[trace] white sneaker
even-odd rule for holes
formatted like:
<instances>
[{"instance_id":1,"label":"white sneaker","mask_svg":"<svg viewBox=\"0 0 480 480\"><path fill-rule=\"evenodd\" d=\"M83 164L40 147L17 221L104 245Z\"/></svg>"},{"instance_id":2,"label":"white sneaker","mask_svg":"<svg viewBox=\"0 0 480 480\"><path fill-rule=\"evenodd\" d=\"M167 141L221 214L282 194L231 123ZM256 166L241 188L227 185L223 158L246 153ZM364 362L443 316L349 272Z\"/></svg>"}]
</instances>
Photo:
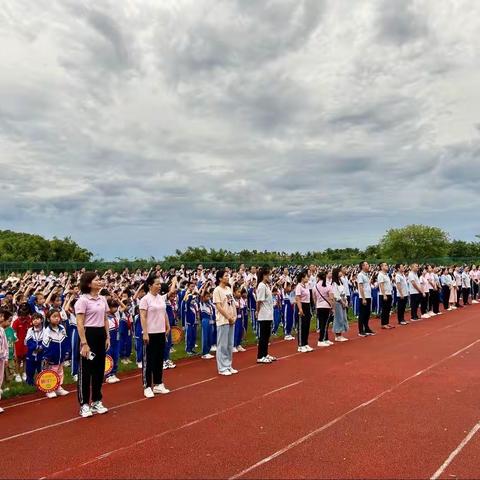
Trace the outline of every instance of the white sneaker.
<instances>
[{"instance_id":1,"label":"white sneaker","mask_svg":"<svg viewBox=\"0 0 480 480\"><path fill-rule=\"evenodd\" d=\"M64 366L67 367L71 366L71 362L68 360L67 360L64 362Z\"/></svg>"},{"instance_id":2,"label":"white sneaker","mask_svg":"<svg viewBox=\"0 0 480 480\"><path fill-rule=\"evenodd\" d=\"M0 407L0 413L4 413L4 409Z\"/></svg>"},{"instance_id":3,"label":"white sneaker","mask_svg":"<svg viewBox=\"0 0 480 480\"><path fill-rule=\"evenodd\" d=\"M315 350L314 349L308 345L307 345L303 348L305 348L307 352L311 352Z\"/></svg>"},{"instance_id":4,"label":"white sneaker","mask_svg":"<svg viewBox=\"0 0 480 480\"><path fill-rule=\"evenodd\" d=\"M238 349L235 347L233 347L232 352L234 353L238 353Z\"/></svg>"},{"instance_id":5,"label":"white sneaker","mask_svg":"<svg viewBox=\"0 0 480 480\"><path fill-rule=\"evenodd\" d=\"M297 351L301 353L307 353L310 351L308 350L307 350L306 346L301 346L303 347L298 347Z\"/></svg>"},{"instance_id":6,"label":"white sneaker","mask_svg":"<svg viewBox=\"0 0 480 480\"><path fill-rule=\"evenodd\" d=\"M116 377L112 375L112 376L107 377L105 381L110 384L117 383L119 381Z\"/></svg>"},{"instance_id":7,"label":"white sneaker","mask_svg":"<svg viewBox=\"0 0 480 480\"><path fill-rule=\"evenodd\" d=\"M137 368L142 369L142 362L137 362Z\"/></svg>"},{"instance_id":8,"label":"white sneaker","mask_svg":"<svg viewBox=\"0 0 480 480\"><path fill-rule=\"evenodd\" d=\"M85 404L81 406L80 412L80 416L84 418L90 417L94 415L93 414L88 404Z\"/></svg>"},{"instance_id":9,"label":"white sneaker","mask_svg":"<svg viewBox=\"0 0 480 480\"><path fill-rule=\"evenodd\" d=\"M25 381L26 381L27 377L25 372L23 373L22 374L22 380Z\"/></svg>"},{"instance_id":10,"label":"white sneaker","mask_svg":"<svg viewBox=\"0 0 480 480\"><path fill-rule=\"evenodd\" d=\"M450 307L453 309L451 310L455 310L458 308L455 306Z\"/></svg>"},{"instance_id":11,"label":"white sneaker","mask_svg":"<svg viewBox=\"0 0 480 480\"><path fill-rule=\"evenodd\" d=\"M154 394L166 394L170 393L170 390L165 387L163 383L162 384L154 386L153 391Z\"/></svg>"},{"instance_id":12,"label":"white sneaker","mask_svg":"<svg viewBox=\"0 0 480 480\"><path fill-rule=\"evenodd\" d=\"M329 345L333 345L335 343L329 340L326 340L326 341Z\"/></svg>"},{"instance_id":13,"label":"white sneaker","mask_svg":"<svg viewBox=\"0 0 480 480\"><path fill-rule=\"evenodd\" d=\"M15 377L15 382L17 383L21 383L22 381L22 377L18 374L16 374Z\"/></svg>"},{"instance_id":14,"label":"white sneaker","mask_svg":"<svg viewBox=\"0 0 480 480\"><path fill-rule=\"evenodd\" d=\"M437 315L433 312L429 312L428 314L431 318L432 317Z\"/></svg>"},{"instance_id":15,"label":"white sneaker","mask_svg":"<svg viewBox=\"0 0 480 480\"><path fill-rule=\"evenodd\" d=\"M335 337L335 341L339 342L343 342L348 341L348 338L341 336L337 336L339 337Z\"/></svg>"},{"instance_id":16,"label":"white sneaker","mask_svg":"<svg viewBox=\"0 0 480 480\"><path fill-rule=\"evenodd\" d=\"M103 405L101 401L96 401L98 402L93 402L91 406L92 413L103 414L107 413L108 412L108 408L107 408Z\"/></svg>"},{"instance_id":17,"label":"white sneaker","mask_svg":"<svg viewBox=\"0 0 480 480\"><path fill-rule=\"evenodd\" d=\"M247 350L241 345L240 344L237 348L238 351L240 352L244 352Z\"/></svg>"},{"instance_id":18,"label":"white sneaker","mask_svg":"<svg viewBox=\"0 0 480 480\"><path fill-rule=\"evenodd\" d=\"M438 315L436 316L441 315L444 314L442 313L444 312L439 312L434 315Z\"/></svg>"},{"instance_id":19,"label":"white sneaker","mask_svg":"<svg viewBox=\"0 0 480 480\"><path fill-rule=\"evenodd\" d=\"M154 394L152 388L148 387L149 388L144 389L144 396L147 398L153 398L154 396Z\"/></svg>"},{"instance_id":20,"label":"white sneaker","mask_svg":"<svg viewBox=\"0 0 480 480\"><path fill-rule=\"evenodd\" d=\"M58 397L57 396L57 394L53 391L54 392L50 392L46 393L46 397L50 399Z\"/></svg>"},{"instance_id":21,"label":"white sneaker","mask_svg":"<svg viewBox=\"0 0 480 480\"><path fill-rule=\"evenodd\" d=\"M172 363L174 362L170 360L167 360L168 366L169 369L173 369L176 368L176 364Z\"/></svg>"},{"instance_id":22,"label":"white sneaker","mask_svg":"<svg viewBox=\"0 0 480 480\"><path fill-rule=\"evenodd\" d=\"M73 374L72 380L73 378L74 382L78 382L78 374L74 375Z\"/></svg>"},{"instance_id":23,"label":"white sneaker","mask_svg":"<svg viewBox=\"0 0 480 480\"><path fill-rule=\"evenodd\" d=\"M476 300L472 300L472 304L477 304L480 303Z\"/></svg>"},{"instance_id":24,"label":"white sneaker","mask_svg":"<svg viewBox=\"0 0 480 480\"><path fill-rule=\"evenodd\" d=\"M291 335L287 335L283 338L288 341L294 340L294 337Z\"/></svg>"},{"instance_id":25,"label":"white sneaker","mask_svg":"<svg viewBox=\"0 0 480 480\"><path fill-rule=\"evenodd\" d=\"M201 358L204 359L208 359L206 360L211 359L215 357L209 353L208 354L202 355Z\"/></svg>"},{"instance_id":26,"label":"white sneaker","mask_svg":"<svg viewBox=\"0 0 480 480\"><path fill-rule=\"evenodd\" d=\"M232 374L230 370L226 370L218 373L221 375L226 376L231 376Z\"/></svg>"},{"instance_id":27,"label":"white sneaker","mask_svg":"<svg viewBox=\"0 0 480 480\"><path fill-rule=\"evenodd\" d=\"M216 352L217 350L217 349L216 345L213 345L210 350L212 352Z\"/></svg>"},{"instance_id":28,"label":"white sneaker","mask_svg":"<svg viewBox=\"0 0 480 480\"><path fill-rule=\"evenodd\" d=\"M425 314L421 315L422 320L423 319L427 319L431 317L427 314Z\"/></svg>"},{"instance_id":29,"label":"white sneaker","mask_svg":"<svg viewBox=\"0 0 480 480\"><path fill-rule=\"evenodd\" d=\"M262 358L258 359L257 358L257 363L262 364L269 364L273 362L269 359L270 358L264 357Z\"/></svg>"},{"instance_id":30,"label":"white sneaker","mask_svg":"<svg viewBox=\"0 0 480 480\"><path fill-rule=\"evenodd\" d=\"M317 346L320 347L329 347L330 345L331 344L326 341L319 341L318 343L317 341Z\"/></svg>"},{"instance_id":31,"label":"white sneaker","mask_svg":"<svg viewBox=\"0 0 480 480\"><path fill-rule=\"evenodd\" d=\"M267 355L267 358L271 360L272 362L277 361L277 358L271 355Z\"/></svg>"},{"instance_id":32,"label":"white sneaker","mask_svg":"<svg viewBox=\"0 0 480 480\"><path fill-rule=\"evenodd\" d=\"M449 311L453 311L453 309L454 308L450 307L446 310Z\"/></svg>"},{"instance_id":33,"label":"white sneaker","mask_svg":"<svg viewBox=\"0 0 480 480\"><path fill-rule=\"evenodd\" d=\"M238 372L239 371L231 367L229 370L232 374L237 374Z\"/></svg>"},{"instance_id":34,"label":"white sneaker","mask_svg":"<svg viewBox=\"0 0 480 480\"><path fill-rule=\"evenodd\" d=\"M55 392L57 396L65 396L69 394L69 392L61 387L59 387Z\"/></svg>"}]
</instances>

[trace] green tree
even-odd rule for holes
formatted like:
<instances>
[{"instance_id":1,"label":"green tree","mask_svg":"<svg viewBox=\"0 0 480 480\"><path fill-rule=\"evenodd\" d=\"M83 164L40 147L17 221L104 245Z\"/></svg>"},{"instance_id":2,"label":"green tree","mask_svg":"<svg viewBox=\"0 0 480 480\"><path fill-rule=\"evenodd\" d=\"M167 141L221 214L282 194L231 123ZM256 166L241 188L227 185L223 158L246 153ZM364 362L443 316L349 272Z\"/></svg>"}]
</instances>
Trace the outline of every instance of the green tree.
<instances>
[{"instance_id":1,"label":"green tree","mask_svg":"<svg viewBox=\"0 0 480 480\"><path fill-rule=\"evenodd\" d=\"M432 257L444 257L448 252L450 243L448 234L439 228L429 226L412 224L402 228L388 230L381 240L379 245L381 253L384 257L399 261L409 261Z\"/></svg>"}]
</instances>

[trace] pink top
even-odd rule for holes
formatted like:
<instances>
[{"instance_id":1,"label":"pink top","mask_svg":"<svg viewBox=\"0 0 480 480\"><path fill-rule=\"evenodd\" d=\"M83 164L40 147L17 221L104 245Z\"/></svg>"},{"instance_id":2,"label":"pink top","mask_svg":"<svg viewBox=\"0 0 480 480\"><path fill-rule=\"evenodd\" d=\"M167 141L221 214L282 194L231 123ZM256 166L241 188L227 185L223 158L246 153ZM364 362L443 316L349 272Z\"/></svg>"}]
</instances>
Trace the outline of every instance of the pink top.
<instances>
[{"instance_id":1,"label":"pink top","mask_svg":"<svg viewBox=\"0 0 480 480\"><path fill-rule=\"evenodd\" d=\"M105 327L105 315L109 310L105 297L101 296L93 297L89 294L82 294L75 304L75 314L85 314L84 325L86 327Z\"/></svg>"},{"instance_id":2,"label":"pink top","mask_svg":"<svg viewBox=\"0 0 480 480\"><path fill-rule=\"evenodd\" d=\"M300 283L296 286L295 291L295 295L300 297L301 304L302 303L310 303L310 291L308 287L303 285L304 284Z\"/></svg>"},{"instance_id":3,"label":"pink top","mask_svg":"<svg viewBox=\"0 0 480 480\"><path fill-rule=\"evenodd\" d=\"M164 297L158 294L154 295L148 293L140 300L139 309L147 311L147 333L151 334L158 333L164 333L166 330L167 315L166 308L166 303Z\"/></svg>"},{"instance_id":4,"label":"pink top","mask_svg":"<svg viewBox=\"0 0 480 480\"><path fill-rule=\"evenodd\" d=\"M315 299L316 303L316 308L331 308L332 299L330 299L330 295L333 291L333 288L331 284L327 284L324 288L322 282L318 282L313 290L313 295Z\"/></svg>"}]
</instances>

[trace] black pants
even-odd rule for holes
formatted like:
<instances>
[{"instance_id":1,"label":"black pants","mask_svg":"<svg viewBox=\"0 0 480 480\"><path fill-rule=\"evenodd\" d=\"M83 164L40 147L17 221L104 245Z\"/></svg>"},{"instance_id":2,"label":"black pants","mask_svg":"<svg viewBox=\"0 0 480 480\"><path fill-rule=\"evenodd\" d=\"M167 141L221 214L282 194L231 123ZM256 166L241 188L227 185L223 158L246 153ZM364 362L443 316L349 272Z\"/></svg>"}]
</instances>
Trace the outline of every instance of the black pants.
<instances>
[{"instance_id":1,"label":"black pants","mask_svg":"<svg viewBox=\"0 0 480 480\"><path fill-rule=\"evenodd\" d=\"M469 303L470 288L462 288L463 303L464 305L468 305Z\"/></svg>"},{"instance_id":2,"label":"black pants","mask_svg":"<svg viewBox=\"0 0 480 480\"><path fill-rule=\"evenodd\" d=\"M422 295L421 300L421 311L422 315L427 313L428 309L429 301L429 294L427 293L424 294L426 295Z\"/></svg>"},{"instance_id":3,"label":"black pants","mask_svg":"<svg viewBox=\"0 0 480 480\"><path fill-rule=\"evenodd\" d=\"M407 304L407 297L402 298L398 296L397 303L397 313L398 323L404 322L405 320L405 312Z\"/></svg>"},{"instance_id":4,"label":"black pants","mask_svg":"<svg viewBox=\"0 0 480 480\"><path fill-rule=\"evenodd\" d=\"M165 345L165 333L153 333L149 335L149 342L147 345L143 344L143 362L142 375L144 388L152 388L152 376L153 378L153 384L158 385L162 384L163 372L163 361Z\"/></svg>"},{"instance_id":5,"label":"black pants","mask_svg":"<svg viewBox=\"0 0 480 480\"><path fill-rule=\"evenodd\" d=\"M432 289L429 293L430 310L437 314L439 313L440 298L439 297L439 291L437 290Z\"/></svg>"},{"instance_id":6,"label":"black pants","mask_svg":"<svg viewBox=\"0 0 480 480\"><path fill-rule=\"evenodd\" d=\"M462 296L462 288L461 286L457 286L457 301L455 305L458 307L461 307L460 300Z\"/></svg>"},{"instance_id":7,"label":"black pants","mask_svg":"<svg viewBox=\"0 0 480 480\"><path fill-rule=\"evenodd\" d=\"M472 291L472 300L477 300L477 298L479 291L479 285L477 283L473 282Z\"/></svg>"},{"instance_id":8,"label":"black pants","mask_svg":"<svg viewBox=\"0 0 480 480\"><path fill-rule=\"evenodd\" d=\"M386 301L382 295L381 298L382 302L381 309L381 324L382 326L387 325L389 324L390 314L392 306L392 296L390 295L386 295Z\"/></svg>"},{"instance_id":9,"label":"black pants","mask_svg":"<svg viewBox=\"0 0 480 480\"><path fill-rule=\"evenodd\" d=\"M421 298L421 294L417 293L416 294L412 294L410 295L411 313L411 319L414 320L418 319L418 308L420 304Z\"/></svg>"},{"instance_id":10,"label":"black pants","mask_svg":"<svg viewBox=\"0 0 480 480\"><path fill-rule=\"evenodd\" d=\"M268 347L272 326L272 320L263 320L258 322L259 330L259 334L257 355L257 359L265 358L268 354Z\"/></svg>"},{"instance_id":11,"label":"black pants","mask_svg":"<svg viewBox=\"0 0 480 480\"><path fill-rule=\"evenodd\" d=\"M369 321L371 313L371 298L367 298L365 306L361 298L360 300L359 309L358 326L360 334L364 334L372 331L369 326Z\"/></svg>"},{"instance_id":12,"label":"black pants","mask_svg":"<svg viewBox=\"0 0 480 480\"><path fill-rule=\"evenodd\" d=\"M449 289L448 285L443 285L442 288L442 299L444 308L446 311L449 307L450 287Z\"/></svg>"},{"instance_id":13,"label":"black pants","mask_svg":"<svg viewBox=\"0 0 480 480\"><path fill-rule=\"evenodd\" d=\"M328 341L328 326L331 312L331 308L317 308L317 316L319 328L319 341Z\"/></svg>"},{"instance_id":14,"label":"black pants","mask_svg":"<svg viewBox=\"0 0 480 480\"><path fill-rule=\"evenodd\" d=\"M104 377L105 368L106 344L106 332L104 327L85 327L85 334L87 343L90 349L95 355L94 360L89 360L82 356L80 357L78 377L77 394L80 405L89 404L91 399L92 402L102 401L102 395L101 390Z\"/></svg>"},{"instance_id":15,"label":"black pants","mask_svg":"<svg viewBox=\"0 0 480 480\"><path fill-rule=\"evenodd\" d=\"M299 315L299 327L298 338L299 346L305 346L308 344L308 340L310 328L311 320L311 308L310 303L302 303L302 308L304 315L302 316Z\"/></svg>"}]
</instances>

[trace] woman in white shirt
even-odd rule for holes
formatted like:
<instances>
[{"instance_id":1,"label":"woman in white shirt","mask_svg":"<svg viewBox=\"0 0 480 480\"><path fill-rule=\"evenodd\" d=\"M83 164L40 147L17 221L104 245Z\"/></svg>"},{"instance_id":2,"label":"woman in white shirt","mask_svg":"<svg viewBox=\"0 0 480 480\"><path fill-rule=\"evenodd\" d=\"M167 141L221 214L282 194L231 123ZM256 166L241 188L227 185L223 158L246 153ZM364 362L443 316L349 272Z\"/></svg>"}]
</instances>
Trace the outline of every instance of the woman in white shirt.
<instances>
[{"instance_id":1,"label":"woman in white shirt","mask_svg":"<svg viewBox=\"0 0 480 480\"><path fill-rule=\"evenodd\" d=\"M347 312L348 302L344 284L342 280L343 272L337 268L332 271L332 287L334 302L334 315L333 328L335 335L335 341L340 342L348 341L348 339L342 335L343 333L348 331L349 326L348 323Z\"/></svg>"}]
</instances>

